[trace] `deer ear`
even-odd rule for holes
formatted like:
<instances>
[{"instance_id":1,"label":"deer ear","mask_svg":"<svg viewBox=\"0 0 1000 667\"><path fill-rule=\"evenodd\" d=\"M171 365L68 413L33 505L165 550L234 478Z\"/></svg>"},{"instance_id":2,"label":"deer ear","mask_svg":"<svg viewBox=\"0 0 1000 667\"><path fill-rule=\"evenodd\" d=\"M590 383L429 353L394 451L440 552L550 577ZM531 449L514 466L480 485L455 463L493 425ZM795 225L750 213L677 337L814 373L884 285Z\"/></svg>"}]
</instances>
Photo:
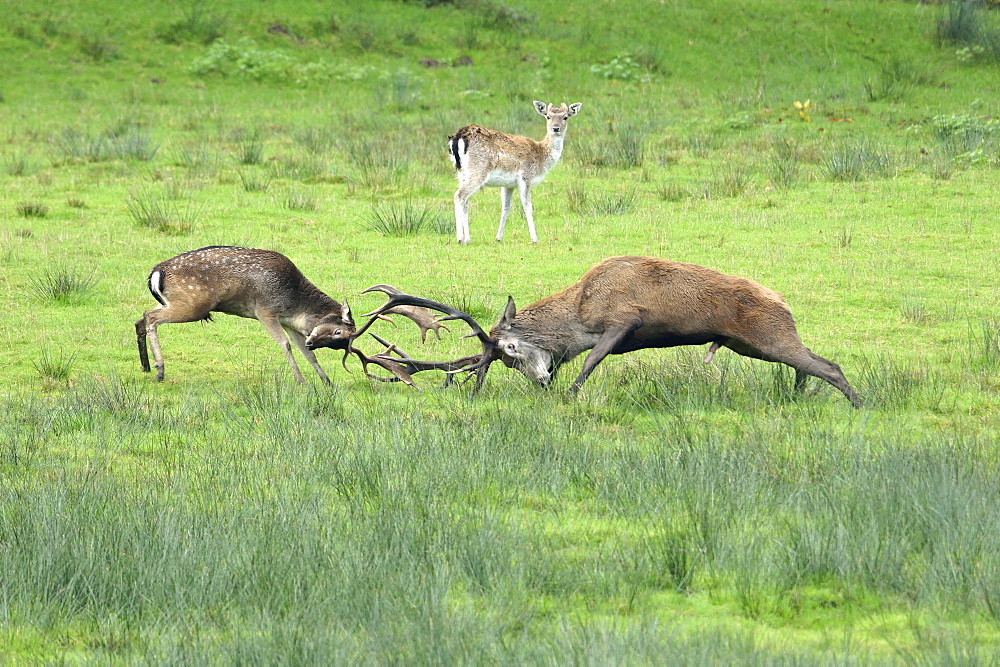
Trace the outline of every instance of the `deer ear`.
<instances>
[{"instance_id":1,"label":"deer ear","mask_svg":"<svg viewBox=\"0 0 1000 667\"><path fill-rule=\"evenodd\" d=\"M498 328L505 328L511 325L516 313L516 307L512 296L509 296L507 304L505 309L498 324Z\"/></svg>"},{"instance_id":2,"label":"deer ear","mask_svg":"<svg viewBox=\"0 0 1000 667\"><path fill-rule=\"evenodd\" d=\"M344 324L350 326L354 326L354 323L349 305L345 300L342 306L341 318Z\"/></svg>"},{"instance_id":3,"label":"deer ear","mask_svg":"<svg viewBox=\"0 0 1000 667\"><path fill-rule=\"evenodd\" d=\"M573 116L577 114L582 106L582 103L574 103L569 105L568 109L567 117Z\"/></svg>"},{"instance_id":4,"label":"deer ear","mask_svg":"<svg viewBox=\"0 0 1000 667\"><path fill-rule=\"evenodd\" d=\"M535 100L533 104L537 112L541 115L545 116L547 113L547 106L545 103Z\"/></svg>"}]
</instances>

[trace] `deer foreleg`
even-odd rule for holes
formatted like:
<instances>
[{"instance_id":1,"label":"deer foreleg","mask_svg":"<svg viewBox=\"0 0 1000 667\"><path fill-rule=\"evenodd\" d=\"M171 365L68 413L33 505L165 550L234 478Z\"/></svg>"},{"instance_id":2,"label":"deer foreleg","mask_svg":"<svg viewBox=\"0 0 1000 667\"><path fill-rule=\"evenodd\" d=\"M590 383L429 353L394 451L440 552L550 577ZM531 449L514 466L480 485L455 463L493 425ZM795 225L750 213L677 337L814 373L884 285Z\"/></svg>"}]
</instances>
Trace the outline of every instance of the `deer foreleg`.
<instances>
[{"instance_id":1,"label":"deer foreleg","mask_svg":"<svg viewBox=\"0 0 1000 667\"><path fill-rule=\"evenodd\" d=\"M582 371L570 387L570 394L577 393L597 365L622 342L625 338L642 325L641 319L637 319L633 324L607 329L587 357L584 362Z\"/></svg>"},{"instance_id":2,"label":"deer foreleg","mask_svg":"<svg viewBox=\"0 0 1000 667\"><path fill-rule=\"evenodd\" d=\"M267 332L272 338L282 348L291 367L296 380L299 384L304 384L305 380L298 367L291 350L291 344L279 320L271 313L258 310L255 315Z\"/></svg>"},{"instance_id":3,"label":"deer foreleg","mask_svg":"<svg viewBox=\"0 0 1000 667\"><path fill-rule=\"evenodd\" d=\"M513 189L508 187L500 187L501 207L501 218L496 238L497 242L502 241L504 233L506 222L510 212L512 204L513 193Z\"/></svg>"},{"instance_id":4,"label":"deer foreleg","mask_svg":"<svg viewBox=\"0 0 1000 667\"><path fill-rule=\"evenodd\" d=\"M321 380L326 384L332 384L325 372L319 364L314 352L305 345L305 337L298 330L286 328L285 333L292 342L317 372Z\"/></svg>"},{"instance_id":5,"label":"deer foreleg","mask_svg":"<svg viewBox=\"0 0 1000 667\"><path fill-rule=\"evenodd\" d=\"M534 243L538 243L533 217L533 211L531 195L530 184L526 179L518 179L518 188L524 214L527 221L530 239Z\"/></svg>"}]
</instances>

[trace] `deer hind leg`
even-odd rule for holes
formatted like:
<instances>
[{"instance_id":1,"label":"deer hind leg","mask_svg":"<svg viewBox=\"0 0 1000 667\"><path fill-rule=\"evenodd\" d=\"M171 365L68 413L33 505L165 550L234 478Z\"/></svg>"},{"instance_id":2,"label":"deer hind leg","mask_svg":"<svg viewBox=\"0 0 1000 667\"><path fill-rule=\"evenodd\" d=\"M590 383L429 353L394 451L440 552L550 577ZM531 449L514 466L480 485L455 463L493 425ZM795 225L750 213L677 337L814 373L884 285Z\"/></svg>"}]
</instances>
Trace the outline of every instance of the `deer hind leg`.
<instances>
[{"instance_id":1,"label":"deer hind leg","mask_svg":"<svg viewBox=\"0 0 1000 667\"><path fill-rule=\"evenodd\" d=\"M827 382L843 393L855 408L862 408L863 404L837 364L813 353L795 337L795 341L787 340L782 343L763 342L759 345L753 345L745 341L730 340L725 345L742 355L773 362L783 363L795 369L796 373L794 388L803 392L807 376L814 376Z\"/></svg>"},{"instance_id":2,"label":"deer hind leg","mask_svg":"<svg viewBox=\"0 0 1000 667\"><path fill-rule=\"evenodd\" d=\"M296 380L299 384L304 384L305 380L300 371L291 350L291 345L283 327L277 317L270 312L258 310L255 314L256 319L261 322L266 331L284 352L291 367Z\"/></svg>"},{"instance_id":3,"label":"deer hind leg","mask_svg":"<svg viewBox=\"0 0 1000 667\"><path fill-rule=\"evenodd\" d=\"M156 372L156 381L164 380L165 367L161 348L158 337L157 328L160 324L169 323L180 323L197 321L207 319L210 312L210 308L183 313L166 306L144 312L143 317L135 323L141 365L144 372L150 371L146 342L147 337L152 350Z\"/></svg>"},{"instance_id":4,"label":"deer hind leg","mask_svg":"<svg viewBox=\"0 0 1000 667\"><path fill-rule=\"evenodd\" d=\"M500 187L501 207L501 218L496 238L497 242L502 241L506 224L512 205L513 189L508 187Z\"/></svg>"},{"instance_id":5,"label":"deer hind leg","mask_svg":"<svg viewBox=\"0 0 1000 667\"><path fill-rule=\"evenodd\" d=\"M476 178L467 171L463 171L460 175L460 185L454 196L456 223L456 235L459 243L466 244L471 241L468 216L469 198L485 184L485 178Z\"/></svg>"},{"instance_id":6,"label":"deer hind leg","mask_svg":"<svg viewBox=\"0 0 1000 667\"><path fill-rule=\"evenodd\" d=\"M518 179L518 188L524 214L527 221L530 239L534 243L538 243L533 217L533 211L530 184L526 179Z\"/></svg>"},{"instance_id":7,"label":"deer hind leg","mask_svg":"<svg viewBox=\"0 0 1000 667\"><path fill-rule=\"evenodd\" d=\"M295 329L285 328L284 331L295 346L309 362L316 371L323 382L328 385L332 384L327 375L319 364L313 351L309 349L305 344L305 337Z\"/></svg>"},{"instance_id":8,"label":"deer hind leg","mask_svg":"<svg viewBox=\"0 0 1000 667\"><path fill-rule=\"evenodd\" d=\"M135 322L135 328L139 355L141 367L143 372L150 372L151 370L148 357L147 340L146 321L144 316Z\"/></svg>"}]
</instances>

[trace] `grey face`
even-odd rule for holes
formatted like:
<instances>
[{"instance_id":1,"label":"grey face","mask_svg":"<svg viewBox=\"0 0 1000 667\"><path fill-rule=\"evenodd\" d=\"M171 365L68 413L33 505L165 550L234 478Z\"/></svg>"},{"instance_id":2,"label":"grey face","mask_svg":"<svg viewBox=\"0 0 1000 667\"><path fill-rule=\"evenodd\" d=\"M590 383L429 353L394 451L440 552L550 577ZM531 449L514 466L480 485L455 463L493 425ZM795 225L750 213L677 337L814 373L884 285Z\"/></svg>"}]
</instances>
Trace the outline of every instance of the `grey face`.
<instances>
[{"instance_id":1,"label":"grey face","mask_svg":"<svg viewBox=\"0 0 1000 667\"><path fill-rule=\"evenodd\" d=\"M547 387L554 378L556 369L552 353L545 349L508 333L499 337L497 348L501 354L501 360L507 366L518 370L536 384L542 387Z\"/></svg>"}]
</instances>

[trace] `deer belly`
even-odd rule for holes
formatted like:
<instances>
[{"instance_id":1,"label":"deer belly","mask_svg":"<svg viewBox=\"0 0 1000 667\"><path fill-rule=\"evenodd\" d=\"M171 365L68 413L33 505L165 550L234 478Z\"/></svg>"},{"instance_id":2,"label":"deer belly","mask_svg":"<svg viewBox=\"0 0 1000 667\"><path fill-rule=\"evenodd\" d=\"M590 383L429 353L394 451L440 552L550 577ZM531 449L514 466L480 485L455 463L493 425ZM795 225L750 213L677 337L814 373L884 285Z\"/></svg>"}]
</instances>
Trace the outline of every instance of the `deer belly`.
<instances>
[{"instance_id":1,"label":"deer belly","mask_svg":"<svg viewBox=\"0 0 1000 667\"><path fill-rule=\"evenodd\" d=\"M489 173L483 187L501 187L516 188L518 176L516 172L511 172L498 169L494 169Z\"/></svg>"}]
</instances>

